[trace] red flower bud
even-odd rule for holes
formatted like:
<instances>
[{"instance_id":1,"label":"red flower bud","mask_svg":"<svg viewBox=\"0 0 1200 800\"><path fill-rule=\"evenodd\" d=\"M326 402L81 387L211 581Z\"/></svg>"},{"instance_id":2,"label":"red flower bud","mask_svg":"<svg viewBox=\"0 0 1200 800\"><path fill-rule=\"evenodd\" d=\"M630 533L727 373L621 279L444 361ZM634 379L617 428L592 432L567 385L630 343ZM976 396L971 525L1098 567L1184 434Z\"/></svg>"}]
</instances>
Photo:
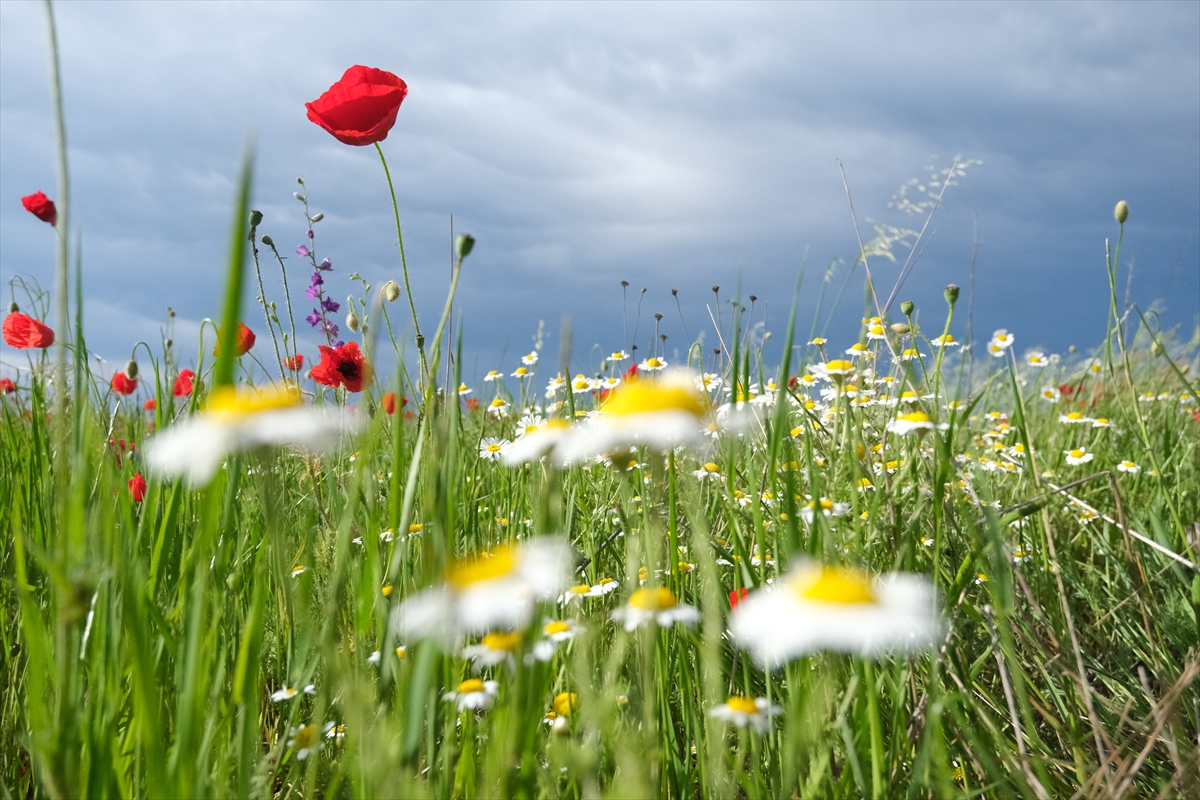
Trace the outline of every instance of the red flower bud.
<instances>
[{"instance_id":1,"label":"red flower bud","mask_svg":"<svg viewBox=\"0 0 1200 800\"><path fill-rule=\"evenodd\" d=\"M238 322L239 327L236 337L236 355L240 357L250 350L256 342L256 336L244 323ZM214 348L213 355L220 356L220 340L224 334L223 326L218 333L218 341Z\"/></svg>"},{"instance_id":2,"label":"red flower bud","mask_svg":"<svg viewBox=\"0 0 1200 800\"><path fill-rule=\"evenodd\" d=\"M356 64L348 69L341 78L316 100L305 104L308 118L326 130L342 143L363 147L384 140L393 126L400 106L407 94L407 85L402 79L389 72Z\"/></svg>"},{"instance_id":3,"label":"red flower bud","mask_svg":"<svg viewBox=\"0 0 1200 800\"><path fill-rule=\"evenodd\" d=\"M742 587L728 593L731 608L736 608L741 599L747 598L748 592L747 587Z\"/></svg>"},{"instance_id":4,"label":"red flower bud","mask_svg":"<svg viewBox=\"0 0 1200 800\"><path fill-rule=\"evenodd\" d=\"M310 373L313 380L319 384L333 387L344 386L349 392L360 392L371 384L373 377L373 369L361 352L356 342L349 342L335 348L320 345L321 361Z\"/></svg>"},{"instance_id":5,"label":"red flower bud","mask_svg":"<svg viewBox=\"0 0 1200 800\"><path fill-rule=\"evenodd\" d=\"M14 312L7 316L1 326L4 341L11 346L18 349L41 348L49 347L55 341L55 335L52 329L41 322L19 312Z\"/></svg>"},{"instance_id":6,"label":"red flower bud","mask_svg":"<svg viewBox=\"0 0 1200 800\"><path fill-rule=\"evenodd\" d=\"M119 371L114 374L111 383L111 388L120 395L129 395L136 391L137 387L137 379L130 379L123 371Z\"/></svg>"},{"instance_id":7,"label":"red flower bud","mask_svg":"<svg viewBox=\"0 0 1200 800\"><path fill-rule=\"evenodd\" d=\"M382 398L382 406L385 412L389 415L394 415L396 408L396 402L397 398L395 392L386 392Z\"/></svg>"},{"instance_id":8,"label":"red flower bud","mask_svg":"<svg viewBox=\"0 0 1200 800\"><path fill-rule=\"evenodd\" d=\"M296 371L302 370L305 358L302 354L298 353L285 359L285 365L289 370Z\"/></svg>"},{"instance_id":9,"label":"red flower bud","mask_svg":"<svg viewBox=\"0 0 1200 800\"><path fill-rule=\"evenodd\" d=\"M140 473L136 473L135 476L128 481L128 488L133 501L136 503L142 502L147 492L147 485L145 480Z\"/></svg>"},{"instance_id":10,"label":"red flower bud","mask_svg":"<svg viewBox=\"0 0 1200 800\"><path fill-rule=\"evenodd\" d=\"M15 386L12 380L7 378L0 379L0 394L9 394L15 392Z\"/></svg>"},{"instance_id":11,"label":"red flower bud","mask_svg":"<svg viewBox=\"0 0 1200 800\"><path fill-rule=\"evenodd\" d=\"M466 403L466 407L468 411L473 412L478 411L480 407L480 401L476 398L467 398Z\"/></svg>"},{"instance_id":12,"label":"red flower bud","mask_svg":"<svg viewBox=\"0 0 1200 800\"><path fill-rule=\"evenodd\" d=\"M173 389L173 394L178 397L187 396L191 394L193 390L193 380L196 374L191 370L185 369L180 372L174 382Z\"/></svg>"},{"instance_id":13,"label":"red flower bud","mask_svg":"<svg viewBox=\"0 0 1200 800\"><path fill-rule=\"evenodd\" d=\"M624 374L624 380L634 380L638 378L638 364L632 364Z\"/></svg>"},{"instance_id":14,"label":"red flower bud","mask_svg":"<svg viewBox=\"0 0 1200 800\"><path fill-rule=\"evenodd\" d=\"M152 411L156 410L156 399L152 398L144 402L144 409L147 411Z\"/></svg>"},{"instance_id":15,"label":"red flower bud","mask_svg":"<svg viewBox=\"0 0 1200 800\"><path fill-rule=\"evenodd\" d=\"M21 201L25 209L42 221L54 226L57 222L57 212L55 204L43 192L39 192L22 197Z\"/></svg>"}]
</instances>

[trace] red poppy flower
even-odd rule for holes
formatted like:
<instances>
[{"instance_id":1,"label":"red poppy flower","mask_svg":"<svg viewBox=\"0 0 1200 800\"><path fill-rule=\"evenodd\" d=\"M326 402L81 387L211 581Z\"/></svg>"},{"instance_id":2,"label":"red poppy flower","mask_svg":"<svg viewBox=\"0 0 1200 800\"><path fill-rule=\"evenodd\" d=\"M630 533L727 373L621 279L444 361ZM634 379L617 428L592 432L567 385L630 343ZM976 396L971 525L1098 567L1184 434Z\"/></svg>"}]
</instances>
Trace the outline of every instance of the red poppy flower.
<instances>
[{"instance_id":1,"label":"red poppy flower","mask_svg":"<svg viewBox=\"0 0 1200 800\"><path fill-rule=\"evenodd\" d=\"M152 411L156 410L156 398L152 398L144 402L144 409L147 411Z\"/></svg>"},{"instance_id":2,"label":"red poppy flower","mask_svg":"<svg viewBox=\"0 0 1200 800\"><path fill-rule=\"evenodd\" d=\"M747 597L748 591L746 587L742 587L728 593L731 608L736 608L739 602Z\"/></svg>"},{"instance_id":3,"label":"red poppy flower","mask_svg":"<svg viewBox=\"0 0 1200 800\"><path fill-rule=\"evenodd\" d=\"M7 394L15 392L15 386L12 380L7 378L0 379L0 393Z\"/></svg>"},{"instance_id":4,"label":"red poppy flower","mask_svg":"<svg viewBox=\"0 0 1200 800\"><path fill-rule=\"evenodd\" d=\"M193 381L195 374L192 370L184 369L178 375L174 382L173 389L173 394L178 397L187 396L191 394L193 390Z\"/></svg>"},{"instance_id":5,"label":"red poppy flower","mask_svg":"<svg viewBox=\"0 0 1200 800\"><path fill-rule=\"evenodd\" d=\"M394 415L396 408L396 394L393 392L386 392L382 398L382 407L388 415Z\"/></svg>"},{"instance_id":6,"label":"red poppy flower","mask_svg":"<svg viewBox=\"0 0 1200 800\"><path fill-rule=\"evenodd\" d=\"M119 371L114 374L111 383L111 388L120 395L129 395L136 391L137 387L137 378L130 379L124 372Z\"/></svg>"},{"instance_id":7,"label":"red poppy flower","mask_svg":"<svg viewBox=\"0 0 1200 800\"><path fill-rule=\"evenodd\" d=\"M142 502L147 492L147 485L145 480L140 473L136 473L134 477L128 480L128 485L129 491L133 501L136 503Z\"/></svg>"},{"instance_id":8,"label":"red poppy flower","mask_svg":"<svg viewBox=\"0 0 1200 800\"><path fill-rule=\"evenodd\" d=\"M373 369L365 359L356 342L349 342L335 348L320 345L321 361L310 373L313 380L320 384L333 387L344 386L351 392L360 392L372 383Z\"/></svg>"},{"instance_id":9,"label":"red poppy flower","mask_svg":"<svg viewBox=\"0 0 1200 800\"><path fill-rule=\"evenodd\" d=\"M466 407L469 412L473 412L478 411L480 407L480 401L476 398L467 398L466 403Z\"/></svg>"},{"instance_id":10,"label":"red poppy flower","mask_svg":"<svg viewBox=\"0 0 1200 800\"><path fill-rule=\"evenodd\" d=\"M55 227L57 220L57 212L55 204L43 192L39 191L33 194L22 197L21 201L25 209L42 221Z\"/></svg>"},{"instance_id":11,"label":"red poppy flower","mask_svg":"<svg viewBox=\"0 0 1200 800\"><path fill-rule=\"evenodd\" d=\"M239 327L236 338L236 355L240 357L250 350L256 342L256 336L244 323L238 322ZM223 327L218 334L218 341L214 348L213 355L220 356L220 340L223 336Z\"/></svg>"},{"instance_id":12,"label":"red poppy flower","mask_svg":"<svg viewBox=\"0 0 1200 800\"><path fill-rule=\"evenodd\" d=\"M305 359L303 355L298 353L285 360L285 365L289 370L296 371L300 371L303 367Z\"/></svg>"},{"instance_id":13,"label":"red poppy flower","mask_svg":"<svg viewBox=\"0 0 1200 800\"><path fill-rule=\"evenodd\" d=\"M363 147L384 140L395 123L398 110L408 91L406 82L388 71L357 65L348 69L341 78L316 100L305 104L308 118L326 130L342 143Z\"/></svg>"},{"instance_id":14,"label":"red poppy flower","mask_svg":"<svg viewBox=\"0 0 1200 800\"><path fill-rule=\"evenodd\" d=\"M1 326L4 342L17 349L44 348L53 344L55 337L53 330L41 322L19 312L13 312L7 316Z\"/></svg>"},{"instance_id":15,"label":"red poppy flower","mask_svg":"<svg viewBox=\"0 0 1200 800\"><path fill-rule=\"evenodd\" d=\"M625 373L623 378L626 380L634 380L638 378L638 365L633 363Z\"/></svg>"}]
</instances>

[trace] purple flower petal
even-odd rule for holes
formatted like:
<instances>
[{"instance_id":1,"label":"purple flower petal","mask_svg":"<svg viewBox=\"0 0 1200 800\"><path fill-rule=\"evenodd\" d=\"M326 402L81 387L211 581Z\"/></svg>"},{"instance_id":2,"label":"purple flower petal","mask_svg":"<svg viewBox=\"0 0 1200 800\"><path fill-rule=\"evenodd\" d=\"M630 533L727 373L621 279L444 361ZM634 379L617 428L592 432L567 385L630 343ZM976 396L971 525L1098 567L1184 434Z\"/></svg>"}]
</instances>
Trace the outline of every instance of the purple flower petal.
<instances>
[{"instance_id":1,"label":"purple flower petal","mask_svg":"<svg viewBox=\"0 0 1200 800\"><path fill-rule=\"evenodd\" d=\"M331 271L332 267L330 259L326 258L317 266L317 270L327 271Z\"/></svg>"},{"instance_id":2,"label":"purple flower petal","mask_svg":"<svg viewBox=\"0 0 1200 800\"><path fill-rule=\"evenodd\" d=\"M321 323L322 319L321 315L315 310L305 318L307 322L309 322L310 326L315 328Z\"/></svg>"},{"instance_id":3,"label":"purple flower petal","mask_svg":"<svg viewBox=\"0 0 1200 800\"><path fill-rule=\"evenodd\" d=\"M307 231L307 235L310 240L314 238L314 233L311 229Z\"/></svg>"},{"instance_id":4,"label":"purple flower petal","mask_svg":"<svg viewBox=\"0 0 1200 800\"><path fill-rule=\"evenodd\" d=\"M340 308L340 304L330 298L324 298L321 302L321 306L326 312L333 313L337 312Z\"/></svg>"},{"instance_id":5,"label":"purple flower petal","mask_svg":"<svg viewBox=\"0 0 1200 800\"><path fill-rule=\"evenodd\" d=\"M321 293L321 289L316 286L311 286L306 289L306 296L309 301L313 301L320 297Z\"/></svg>"},{"instance_id":6,"label":"purple flower petal","mask_svg":"<svg viewBox=\"0 0 1200 800\"><path fill-rule=\"evenodd\" d=\"M306 257L310 255L310 250L304 245L299 245L296 250L297 254L302 257Z\"/></svg>"}]
</instances>

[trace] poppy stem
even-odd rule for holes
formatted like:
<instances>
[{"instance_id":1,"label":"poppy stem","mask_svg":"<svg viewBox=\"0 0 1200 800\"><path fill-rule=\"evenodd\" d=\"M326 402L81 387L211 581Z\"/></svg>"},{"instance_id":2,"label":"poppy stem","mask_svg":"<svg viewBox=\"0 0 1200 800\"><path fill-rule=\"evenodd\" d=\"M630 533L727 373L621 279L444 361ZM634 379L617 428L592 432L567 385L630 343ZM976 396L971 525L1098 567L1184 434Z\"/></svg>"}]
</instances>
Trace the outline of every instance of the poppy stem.
<instances>
[{"instance_id":1,"label":"poppy stem","mask_svg":"<svg viewBox=\"0 0 1200 800\"><path fill-rule=\"evenodd\" d=\"M412 295L403 241L398 205L390 172L385 156L377 141L374 145L380 158L386 176L393 207L405 289L414 324L415 337L417 342L420 365L421 377L423 382L428 381L426 358L424 346L424 338L421 333L417 314Z\"/></svg>"}]
</instances>

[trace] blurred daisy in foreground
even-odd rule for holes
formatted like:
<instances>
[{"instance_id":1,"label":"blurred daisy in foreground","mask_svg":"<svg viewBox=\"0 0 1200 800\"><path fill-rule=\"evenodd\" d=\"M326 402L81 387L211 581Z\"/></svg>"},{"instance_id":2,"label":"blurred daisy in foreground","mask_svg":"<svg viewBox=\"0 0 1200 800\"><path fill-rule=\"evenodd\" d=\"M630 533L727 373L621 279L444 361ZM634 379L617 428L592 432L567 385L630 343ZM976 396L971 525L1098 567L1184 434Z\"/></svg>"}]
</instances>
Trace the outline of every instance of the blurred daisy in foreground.
<instances>
[{"instance_id":1,"label":"blurred daisy in foreground","mask_svg":"<svg viewBox=\"0 0 1200 800\"><path fill-rule=\"evenodd\" d=\"M935 424L925 412L916 411L901 415L887 424L887 430L902 436L915 435L922 436L929 431L938 430L945 430L949 427L947 423Z\"/></svg>"},{"instance_id":2,"label":"blurred daisy in foreground","mask_svg":"<svg viewBox=\"0 0 1200 800\"><path fill-rule=\"evenodd\" d=\"M771 728L771 718L782 713L782 707L773 704L766 698L752 698L741 696L731 696L726 702L718 705L709 712L711 717L724 720L740 728L751 727L756 733L767 733Z\"/></svg>"},{"instance_id":3,"label":"blurred daisy in foreground","mask_svg":"<svg viewBox=\"0 0 1200 800\"><path fill-rule=\"evenodd\" d=\"M1045 387L1041 393L1041 397L1045 400L1051 403L1057 403L1061 397L1061 392L1058 388L1052 387Z\"/></svg>"},{"instance_id":4,"label":"blurred daisy in foreground","mask_svg":"<svg viewBox=\"0 0 1200 800\"><path fill-rule=\"evenodd\" d=\"M1094 453L1088 453L1084 447L1065 451L1066 459L1066 463L1073 466L1083 464L1092 461L1094 457Z\"/></svg>"},{"instance_id":5,"label":"blurred daisy in foreground","mask_svg":"<svg viewBox=\"0 0 1200 800\"><path fill-rule=\"evenodd\" d=\"M449 569L443 586L429 588L404 600L393 613L393 624L402 640L435 636L449 646L464 635L485 633L497 629L522 629L528 622L538 601L554 598L566 588L571 561L570 549L564 540L554 537L541 537L495 548L489 553L478 554L457 563Z\"/></svg>"},{"instance_id":6,"label":"blurred daisy in foreground","mask_svg":"<svg viewBox=\"0 0 1200 800\"><path fill-rule=\"evenodd\" d=\"M484 681L477 679L469 679L460 683L454 690L443 695L443 700L455 702L459 711L485 709L491 706L498 694L499 684L495 680Z\"/></svg>"},{"instance_id":7,"label":"blurred daisy in foreground","mask_svg":"<svg viewBox=\"0 0 1200 800\"><path fill-rule=\"evenodd\" d=\"M1035 351L1026 355L1026 363L1030 366L1038 368L1042 368L1049 365L1050 361L1043 353Z\"/></svg>"},{"instance_id":8,"label":"blurred daisy in foreground","mask_svg":"<svg viewBox=\"0 0 1200 800\"><path fill-rule=\"evenodd\" d=\"M934 607L934 589L927 579L921 576L895 572L874 578L854 568L822 565L808 560L799 563L787 576L740 601L730 618L730 631L735 642L750 651L755 661L765 668L773 668L810 653L825 649L872 657L887 651L912 651L931 647L941 627Z\"/></svg>"},{"instance_id":9,"label":"blurred daisy in foreground","mask_svg":"<svg viewBox=\"0 0 1200 800\"><path fill-rule=\"evenodd\" d=\"M333 723L328 723L320 730L314 722L292 730L291 737L288 742L288 747L295 747L297 760L303 761L312 753L322 750L321 732L327 733L335 728Z\"/></svg>"},{"instance_id":10,"label":"blurred daisy in foreground","mask_svg":"<svg viewBox=\"0 0 1200 800\"><path fill-rule=\"evenodd\" d=\"M644 378L624 384L612 392L601 407L602 413L588 424L574 428L556 448L556 455L565 463L576 463L635 445L642 445L661 450L701 441L709 406L707 398L696 390L693 377L685 372L676 372L656 379Z\"/></svg>"},{"instance_id":11,"label":"blurred daisy in foreground","mask_svg":"<svg viewBox=\"0 0 1200 800\"><path fill-rule=\"evenodd\" d=\"M1085 416L1079 412L1068 412L1070 413L1060 415L1058 421L1065 424L1083 424L1093 422L1093 420Z\"/></svg>"},{"instance_id":12,"label":"blurred daisy in foreground","mask_svg":"<svg viewBox=\"0 0 1200 800\"><path fill-rule=\"evenodd\" d=\"M678 603L674 593L664 587L641 587L633 593L626 604L612 612L612 619L623 622L626 631L632 631L652 621L656 622L659 627L668 627L677 622L690 626L700 621L700 612L693 606Z\"/></svg>"},{"instance_id":13,"label":"blurred daisy in foreground","mask_svg":"<svg viewBox=\"0 0 1200 800\"><path fill-rule=\"evenodd\" d=\"M304 405L300 393L294 388L270 387L261 391L219 387L212 392L203 411L174 424L147 440L144 455L150 471L164 477L182 476L194 487L207 485L228 455L261 447L294 445L313 452L334 448L342 435L355 431L355 419L341 410Z\"/></svg>"},{"instance_id":14,"label":"blurred daisy in foreground","mask_svg":"<svg viewBox=\"0 0 1200 800\"><path fill-rule=\"evenodd\" d=\"M550 455L568 432L569 424L566 420L556 419L545 421L538 417L525 416L518 424L517 438L501 455L503 463L510 466L536 461Z\"/></svg>"}]
</instances>

